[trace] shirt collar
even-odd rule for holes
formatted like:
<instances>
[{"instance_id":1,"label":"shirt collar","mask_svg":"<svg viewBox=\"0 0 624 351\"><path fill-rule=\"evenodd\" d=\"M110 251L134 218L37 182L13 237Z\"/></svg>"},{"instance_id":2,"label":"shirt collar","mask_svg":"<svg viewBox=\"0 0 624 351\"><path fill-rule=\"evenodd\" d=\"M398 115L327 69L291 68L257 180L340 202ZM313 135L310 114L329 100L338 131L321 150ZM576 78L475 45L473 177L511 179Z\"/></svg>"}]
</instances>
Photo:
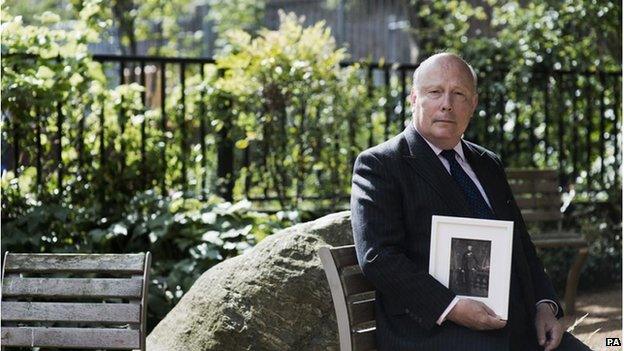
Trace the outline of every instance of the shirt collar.
<instances>
[{"instance_id":1,"label":"shirt collar","mask_svg":"<svg viewBox=\"0 0 624 351\"><path fill-rule=\"evenodd\" d=\"M443 150L434 145L425 138L418 130L414 124L414 128L416 131L425 141L439 158L440 154ZM462 145L460 140L453 148L454 151L458 154L462 161L465 161L465 159Z\"/></svg>"}]
</instances>

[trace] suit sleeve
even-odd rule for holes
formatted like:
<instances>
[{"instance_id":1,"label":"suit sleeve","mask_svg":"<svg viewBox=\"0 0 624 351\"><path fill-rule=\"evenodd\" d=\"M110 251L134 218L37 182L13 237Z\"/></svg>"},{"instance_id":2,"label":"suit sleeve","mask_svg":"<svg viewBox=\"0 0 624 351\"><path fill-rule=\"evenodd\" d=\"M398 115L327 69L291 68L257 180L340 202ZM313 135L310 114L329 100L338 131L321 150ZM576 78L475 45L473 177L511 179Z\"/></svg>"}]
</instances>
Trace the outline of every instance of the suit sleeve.
<instances>
[{"instance_id":1,"label":"suit sleeve","mask_svg":"<svg viewBox=\"0 0 624 351\"><path fill-rule=\"evenodd\" d=\"M551 300L557 304L558 310L556 317L559 318L563 317L563 310L553 285L536 253L536 249L530 237L520 210L516 202L508 182L505 180L507 195L512 199L511 204L515 220L513 225L517 226L516 234L520 235L522 245L529 267L533 284L535 300L533 303L536 304L542 300ZM502 171L505 176L504 179L507 180L501 160L496 158Z\"/></svg>"},{"instance_id":2,"label":"suit sleeve","mask_svg":"<svg viewBox=\"0 0 624 351\"><path fill-rule=\"evenodd\" d=\"M383 164L380 158L369 152L365 152L359 155L355 163L352 184L351 205L352 225L355 245L359 263L366 278L370 280L383 297L384 307L390 313L405 313L426 329L434 328L437 320L454 298L455 294L428 274L428 267L415 264L404 252L405 235L402 205L402 196L397 182L393 180L388 171L388 165Z\"/></svg>"}]
</instances>

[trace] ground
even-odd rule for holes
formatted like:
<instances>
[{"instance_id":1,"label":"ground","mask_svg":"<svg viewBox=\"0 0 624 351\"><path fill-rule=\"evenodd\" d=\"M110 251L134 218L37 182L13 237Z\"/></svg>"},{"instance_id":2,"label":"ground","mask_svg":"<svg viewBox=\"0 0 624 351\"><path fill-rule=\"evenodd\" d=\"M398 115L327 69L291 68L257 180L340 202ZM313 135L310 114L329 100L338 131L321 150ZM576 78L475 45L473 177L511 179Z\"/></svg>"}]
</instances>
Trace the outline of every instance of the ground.
<instances>
[{"instance_id":1,"label":"ground","mask_svg":"<svg viewBox=\"0 0 624 351\"><path fill-rule=\"evenodd\" d=\"M563 321L566 328L572 325L575 321L588 314L583 320L579 322L572 332L576 337L583 341L594 350L601 351L622 350L622 346L616 347L607 347L605 342L607 337L618 337L621 342L622 340L622 284L592 292L579 292L577 299L577 311L574 316L568 316L564 317Z\"/></svg>"}]
</instances>

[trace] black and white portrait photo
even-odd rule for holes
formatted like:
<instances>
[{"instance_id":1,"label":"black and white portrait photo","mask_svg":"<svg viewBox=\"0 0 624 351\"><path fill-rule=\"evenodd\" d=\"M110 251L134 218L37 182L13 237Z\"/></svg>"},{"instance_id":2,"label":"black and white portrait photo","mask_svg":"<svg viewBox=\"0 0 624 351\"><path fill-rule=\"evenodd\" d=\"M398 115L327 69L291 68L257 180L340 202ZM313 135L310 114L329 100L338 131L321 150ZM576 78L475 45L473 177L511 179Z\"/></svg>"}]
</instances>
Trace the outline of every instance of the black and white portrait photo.
<instances>
[{"instance_id":1,"label":"black and white portrait photo","mask_svg":"<svg viewBox=\"0 0 624 351\"><path fill-rule=\"evenodd\" d=\"M448 216L432 216L432 227L429 272L432 276L457 295L482 301L504 320L508 318L513 231L513 222Z\"/></svg>"},{"instance_id":2,"label":"black and white portrait photo","mask_svg":"<svg viewBox=\"0 0 624 351\"><path fill-rule=\"evenodd\" d=\"M491 241L469 239L453 238L451 242L451 257L449 287L452 291L459 295L479 297L488 297L488 291L490 279Z\"/></svg>"}]
</instances>

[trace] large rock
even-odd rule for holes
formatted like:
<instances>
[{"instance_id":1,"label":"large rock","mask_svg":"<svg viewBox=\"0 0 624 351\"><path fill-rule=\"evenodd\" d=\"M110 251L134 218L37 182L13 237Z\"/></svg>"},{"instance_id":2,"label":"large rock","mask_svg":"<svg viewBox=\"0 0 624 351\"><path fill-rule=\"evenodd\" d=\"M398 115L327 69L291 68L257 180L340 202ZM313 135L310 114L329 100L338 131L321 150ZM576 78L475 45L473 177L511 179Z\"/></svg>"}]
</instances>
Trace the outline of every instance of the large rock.
<instances>
[{"instance_id":1,"label":"large rock","mask_svg":"<svg viewBox=\"0 0 624 351\"><path fill-rule=\"evenodd\" d=\"M341 212L326 216L315 221L296 225L266 238L251 250L240 256L224 261L204 273L170 313L161 321L147 338L147 351L244 350L338 350L337 329L331 295L317 252L318 248L327 245L336 246L353 244L349 212Z\"/></svg>"}]
</instances>

